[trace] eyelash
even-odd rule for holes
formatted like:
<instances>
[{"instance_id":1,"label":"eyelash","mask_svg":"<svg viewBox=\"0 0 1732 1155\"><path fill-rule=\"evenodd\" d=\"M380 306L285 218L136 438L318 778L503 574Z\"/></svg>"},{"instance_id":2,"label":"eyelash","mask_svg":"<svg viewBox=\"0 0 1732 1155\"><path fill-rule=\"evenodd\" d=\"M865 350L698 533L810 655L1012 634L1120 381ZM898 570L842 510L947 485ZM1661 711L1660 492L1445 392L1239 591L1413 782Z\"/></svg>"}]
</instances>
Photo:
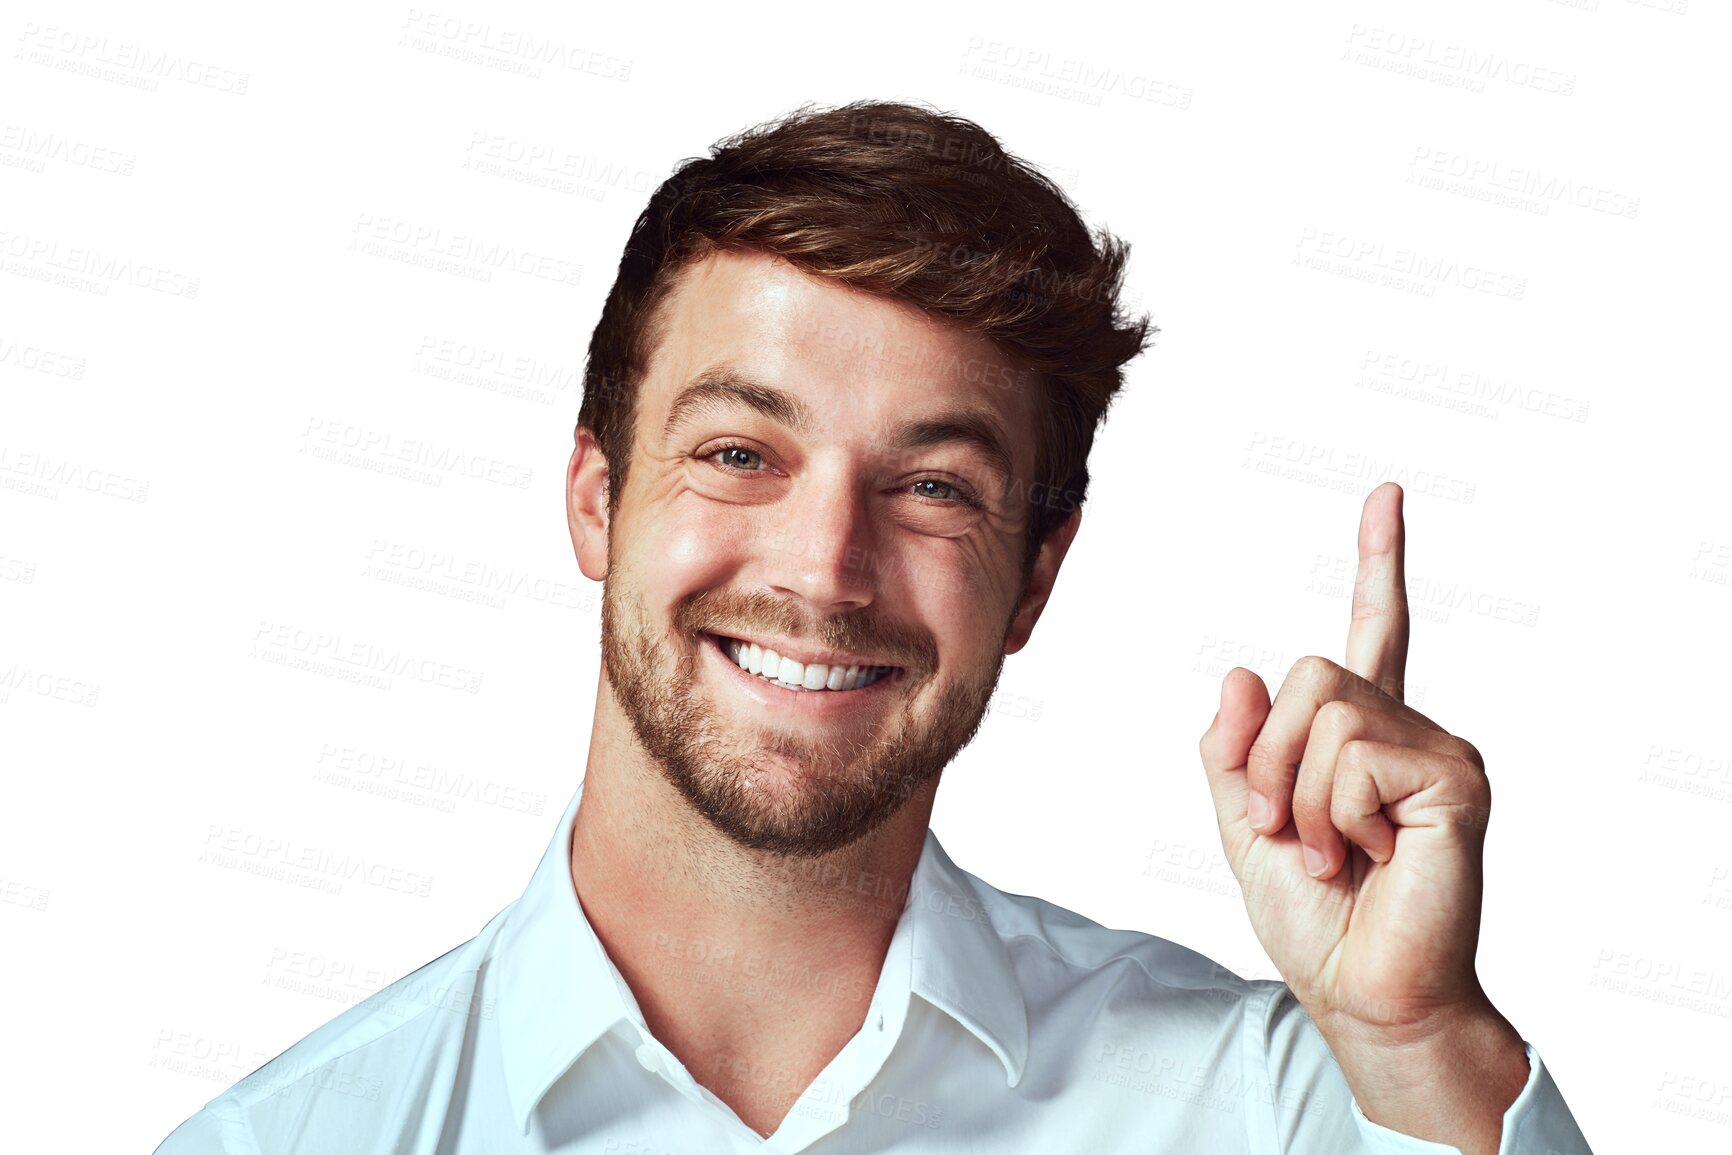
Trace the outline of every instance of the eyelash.
<instances>
[{"instance_id":1,"label":"eyelash","mask_svg":"<svg viewBox=\"0 0 1732 1155\"><path fill-rule=\"evenodd\" d=\"M936 498L922 496L925 500L942 504L955 504L974 509L982 509L982 503L968 487L960 483L938 478L926 478L909 484L932 482L948 487L955 495L954 499ZM701 456L703 460L712 462L722 453L738 449L761 457L761 452L739 443L725 443L710 449ZM743 473L758 472L735 466L716 463L718 467Z\"/></svg>"}]
</instances>

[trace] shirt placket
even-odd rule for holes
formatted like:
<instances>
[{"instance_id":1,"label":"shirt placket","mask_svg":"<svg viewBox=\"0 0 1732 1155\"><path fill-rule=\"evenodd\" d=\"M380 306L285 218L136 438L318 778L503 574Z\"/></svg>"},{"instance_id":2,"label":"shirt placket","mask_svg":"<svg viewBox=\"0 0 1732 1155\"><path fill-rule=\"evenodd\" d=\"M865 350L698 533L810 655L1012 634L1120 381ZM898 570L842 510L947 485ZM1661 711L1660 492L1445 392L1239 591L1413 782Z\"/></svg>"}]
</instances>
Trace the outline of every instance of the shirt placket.
<instances>
[{"instance_id":1,"label":"shirt placket","mask_svg":"<svg viewBox=\"0 0 1732 1155\"><path fill-rule=\"evenodd\" d=\"M869 1087L887 1061L903 1031L911 998L912 922L905 912L895 931L862 1027L802 1093L773 1135L765 1142L763 1150L774 1155L795 1155L850 1121L854 1100Z\"/></svg>"}]
</instances>

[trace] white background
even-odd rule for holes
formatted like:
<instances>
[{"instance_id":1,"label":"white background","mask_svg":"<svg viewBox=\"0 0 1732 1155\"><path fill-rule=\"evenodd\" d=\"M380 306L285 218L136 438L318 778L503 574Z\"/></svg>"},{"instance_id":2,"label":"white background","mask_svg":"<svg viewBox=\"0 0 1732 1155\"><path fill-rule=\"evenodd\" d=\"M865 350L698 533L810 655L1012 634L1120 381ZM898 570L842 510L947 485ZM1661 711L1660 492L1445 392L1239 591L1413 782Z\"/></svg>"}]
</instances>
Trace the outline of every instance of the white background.
<instances>
[{"instance_id":1,"label":"white background","mask_svg":"<svg viewBox=\"0 0 1732 1155\"><path fill-rule=\"evenodd\" d=\"M1732 741L1725 726L1732 588L1726 449L1725 11L1696 0L1382 4L1051 6L961 16L934 5L744 7L333 4L262 8L27 3L7 11L0 74L0 949L9 1025L0 1057L0 1113L12 1150L145 1151L220 1090L359 998L465 940L521 891L584 764L597 675L599 588L576 570L561 502L584 351L630 224L659 180L718 138L808 102L914 98L977 120L1058 179L1091 219L1132 242L1129 300L1162 327L1098 437L1083 527L1031 646L1007 662L993 718L946 775L933 824L956 860L994 884L1193 946L1247 976L1272 977L1224 863L1196 747L1230 666L1249 665L1272 687L1308 652L1341 661L1362 497L1392 478L1407 490L1411 704L1484 752L1495 789L1479 967L1491 998L1537 1048L1599 1150L1702 1151L1732 1146ZM481 675L477 692L401 674L378 687L292 666L317 636ZM525 487L438 471L417 480L316 455L367 437L454 447ZM459 260L453 273L412 263L428 244L355 245L378 224L531 253L553 277ZM309 852L368 864L334 893L256 872ZM525 36L564 49L526 74Z\"/></svg>"}]
</instances>

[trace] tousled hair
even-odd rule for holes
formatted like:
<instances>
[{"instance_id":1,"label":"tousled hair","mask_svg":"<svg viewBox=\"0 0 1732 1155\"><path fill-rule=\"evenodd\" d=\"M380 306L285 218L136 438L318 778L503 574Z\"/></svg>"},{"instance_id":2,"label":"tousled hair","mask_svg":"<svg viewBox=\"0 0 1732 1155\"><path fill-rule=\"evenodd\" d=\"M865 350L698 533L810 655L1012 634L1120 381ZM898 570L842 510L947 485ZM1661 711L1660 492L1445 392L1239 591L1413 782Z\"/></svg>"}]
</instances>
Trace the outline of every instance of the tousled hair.
<instances>
[{"instance_id":1,"label":"tousled hair","mask_svg":"<svg viewBox=\"0 0 1732 1155\"><path fill-rule=\"evenodd\" d=\"M1025 580L1044 540L1084 501L1089 481L1087 459L1097 427L1123 382L1123 365L1143 350L1158 330L1146 317L1127 317L1118 301L1129 246L1102 229L1092 234L1063 190L973 121L901 102L859 101L823 111L805 107L717 142L707 158L689 158L653 193L632 231L588 349L579 424L590 429L609 465L608 508L611 520L625 485L639 392L652 354L665 335L665 303L682 270L718 250L752 250L780 257L806 273L910 305L987 339L1020 371L1011 379L1037 391L1036 471L1022 498L1030 504L1022 562Z\"/></svg>"}]
</instances>

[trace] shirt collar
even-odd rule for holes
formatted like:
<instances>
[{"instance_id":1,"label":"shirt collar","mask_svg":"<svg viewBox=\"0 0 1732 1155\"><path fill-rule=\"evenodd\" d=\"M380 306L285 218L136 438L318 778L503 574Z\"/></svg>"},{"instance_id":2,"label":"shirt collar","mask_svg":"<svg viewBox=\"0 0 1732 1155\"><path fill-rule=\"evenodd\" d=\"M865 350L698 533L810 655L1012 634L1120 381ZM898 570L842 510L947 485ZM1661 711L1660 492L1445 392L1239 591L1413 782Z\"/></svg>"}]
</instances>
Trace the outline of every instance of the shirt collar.
<instances>
[{"instance_id":1,"label":"shirt collar","mask_svg":"<svg viewBox=\"0 0 1732 1155\"><path fill-rule=\"evenodd\" d=\"M624 984L580 907L570 873L570 838L582 791L581 781L523 895L515 902L500 932L493 965L499 980L497 1002L505 1081L515 1119L525 1134L534 1108L560 1076L621 1019L630 1019L638 1012L634 1000L628 1003Z\"/></svg>"},{"instance_id":2,"label":"shirt collar","mask_svg":"<svg viewBox=\"0 0 1732 1155\"><path fill-rule=\"evenodd\" d=\"M912 880L904 918L912 920L913 954L911 983L913 991L956 1020L996 1054L1005 1068L1008 1086L1015 1087L1022 1077L1028 1054L1028 1030L1024 998L1003 939L990 921L993 889L955 865L930 829Z\"/></svg>"},{"instance_id":3,"label":"shirt collar","mask_svg":"<svg viewBox=\"0 0 1732 1155\"><path fill-rule=\"evenodd\" d=\"M493 958L506 1087L520 1131L527 1133L532 1112L548 1089L598 1040L622 1020L643 1022L636 1001L584 915L570 875L570 837L582 794L581 781L526 889L505 918ZM1027 1064L1028 1036L1025 1004L1005 944L990 921L990 888L954 864L929 827L901 918L912 939L910 990L949 1015L995 1053L1005 1068L1008 1085L1017 1085Z\"/></svg>"}]
</instances>

